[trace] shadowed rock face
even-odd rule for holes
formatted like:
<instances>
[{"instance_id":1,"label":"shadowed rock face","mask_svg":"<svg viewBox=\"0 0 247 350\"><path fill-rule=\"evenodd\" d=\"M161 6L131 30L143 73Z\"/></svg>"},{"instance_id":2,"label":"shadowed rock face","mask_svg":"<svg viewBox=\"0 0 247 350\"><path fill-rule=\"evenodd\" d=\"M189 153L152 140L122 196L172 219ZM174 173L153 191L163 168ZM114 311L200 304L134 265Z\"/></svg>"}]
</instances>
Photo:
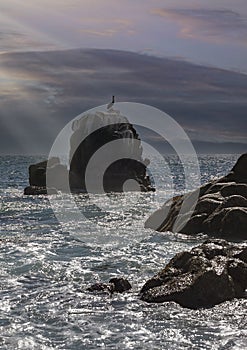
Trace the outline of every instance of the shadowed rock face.
<instances>
[{"instance_id":1,"label":"shadowed rock face","mask_svg":"<svg viewBox=\"0 0 247 350\"><path fill-rule=\"evenodd\" d=\"M147 302L152 302L159 303L171 301L177 302L182 306L194 309L204 307L209 307L234 298L240 298L244 296L245 289L247 288L247 245L243 245L232 244L223 240L216 239L214 240L208 240L201 245L192 249L190 252L182 252L175 255L162 271L146 282L141 290L141 299Z\"/></svg>"},{"instance_id":2,"label":"shadowed rock face","mask_svg":"<svg viewBox=\"0 0 247 350\"><path fill-rule=\"evenodd\" d=\"M160 231L174 231L189 234L193 234L204 233L216 237L220 237L230 239L247 239L247 153L241 156L229 174L217 180L212 181L200 187L198 190L199 197L195 207L191 212L189 204L187 213L179 214L182 204L187 202L190 203L190 199L196 192L192 192L184 195L174 197L165 203L162 208L152 214L145 223L145 227L151 228ZM166 210L169 205L169 211Z\"/></svg>"},{"instance_id":3,"label":"shadowed rock face","mask_svg":"<svg viewBox=\"0 0 247 350\"><path fill-rule=\"evenodd\" d=\"M118 146L115 144L110 148L108 154L104 154L93 167L92 177L99 172L102 166L109 164L102 179L104 192L122 192L124 183L131 178L139 184L140 191L148 191L153 190L148 176L146 172L146 166L142 158L142 152L141 141L137 133L132 124L130 124L126 117L120 115L118 111L112 110L106 113L102 112L97 112L91 115L86 115L75 122L74 131L70 140L71 147L70 158L70 188L74 191L83 192L87 190L86 181L86 170L90 161L97 151L101 152L101 148L105 145L110 145L112 141L123 140L123 142ZM112 162L111 158L115 151L117 146L119 152L126 156ZM95 193L99 193L97 179L95 176L95 184L92 189Z\"/></svg>"}]
</instances>

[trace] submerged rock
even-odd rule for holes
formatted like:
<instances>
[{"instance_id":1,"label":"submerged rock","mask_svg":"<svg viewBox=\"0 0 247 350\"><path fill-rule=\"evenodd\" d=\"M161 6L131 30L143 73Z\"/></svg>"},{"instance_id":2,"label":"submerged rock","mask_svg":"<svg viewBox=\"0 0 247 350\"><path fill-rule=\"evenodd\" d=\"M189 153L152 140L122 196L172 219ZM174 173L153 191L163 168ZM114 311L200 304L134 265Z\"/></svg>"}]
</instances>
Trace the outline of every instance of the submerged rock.
<instances>
[{"instance_id":1,"label":"submerged rock","mask_svg":"<svg viewBox=\"0 0 247 350\"><path fill-rule=\"evenodd\" d=\"M98 283L94 284L87 289L88 291L93 292L104 292L109 293L111 294L115 292L118 293L122 293L127 291L131 289L132 288L131 285L128 280L122 277L117 277L109 280L109 283Z\"/></svg>"},{"instance_id":2,"label":"submerged rock","mask_svg":"<svg viewBox=\"0 0 247 350\"><path fill-rule=\"evenodd\" d=\"M176 196L165 203L162 208L153 213L146 221L145 227L154 229L158 231L166 231L179 232L187 234L196 234L201 233L228 239L247 239L247 153L241 156L229 174L217 180L214 180L194 191L185 195ZM182 206L186 209L182 216L180 213ZM193 196L197 201L196 206L193 208L194 203Z\"/></svg>"},{"instance_id":3,"label":"submerged rock","mask_svg":"<svg viewBox=\"0 0 247 350\"><path fill-rule=\"evenodd\" d=\"M162 271L146 282L141 290L141 300L151 303L159 303L171 301L178 302L181 306L194 309L205 307L211 307L224 301L243 297L247 286L247 245L243 244L232 244L224 240L214 239L205 242L201 245L192 249L190 252L182 252L175 255Z\"/></svg>"}]
</instances>

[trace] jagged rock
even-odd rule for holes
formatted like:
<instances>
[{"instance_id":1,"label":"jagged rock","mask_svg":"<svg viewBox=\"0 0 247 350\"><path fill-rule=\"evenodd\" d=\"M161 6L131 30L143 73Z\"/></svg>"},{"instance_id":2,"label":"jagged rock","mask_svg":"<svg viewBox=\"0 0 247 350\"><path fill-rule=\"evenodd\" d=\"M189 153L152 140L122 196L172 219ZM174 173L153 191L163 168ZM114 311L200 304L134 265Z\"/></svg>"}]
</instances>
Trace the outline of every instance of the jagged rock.
<instances>
[{"instance_id":1,"label":"jagged rock","mask_svg":"<svg viewBox=\"0 0 247 350\"><path fill-rule=\"evenodd\" d=\"M227 239L247 239L247 154L243 154L232 169L229 174L217 180L214 180L202 186L197 190L185 195L176 196L165 203L162 208L153 213L146 221L145 227L154 229L158 231L166 231L179 232L189 234L196 234L201 233L210 235L216 237L221 237ZM199 197L193 211L192 208L193 200L190 200L195 192ZM182 206L186 209L181 216L180 213Z\"/></svg>"},{"instance_id":2,"label":"jagged rock","mask_svg":"<svg viewBox=\"0 0 247 350\"><path fill-rule=\"evenodd\" d=\"M185 307L195 309L203 307L211 307L227 300L244 297L245 290L247 287L247 245L233 244L223 240L217 239L212 240L208 240L201 245L192 249L190 252L185 251L177 254L173 257L163 270L145 283L141 290L141 299L147 302L163 303L162 302L174 301Z\"/></svg>"},{"instance_id":3,"label":"jagged rock","mask_svg":"<svg viewBox=\"0 0 247 350\"><path fill-rule=\"evenodd\" d=\"M104 292L109 293L111 294L115 292L118 293L122 293L127 291L131 289L132 288L131 285L128 280L122 277L118 277L114 278L109 279L109 283L97 283L89 287L87 290L91 292Z\"/></svg>"}]
</instances>

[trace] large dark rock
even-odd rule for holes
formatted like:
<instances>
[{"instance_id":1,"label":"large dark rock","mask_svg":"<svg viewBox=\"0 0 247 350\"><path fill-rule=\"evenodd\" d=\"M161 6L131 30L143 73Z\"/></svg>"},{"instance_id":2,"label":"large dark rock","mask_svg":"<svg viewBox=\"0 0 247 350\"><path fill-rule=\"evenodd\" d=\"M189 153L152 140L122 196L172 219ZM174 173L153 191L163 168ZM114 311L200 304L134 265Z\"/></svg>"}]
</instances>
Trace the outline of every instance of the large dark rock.
<instances>
[{"instance_id":1,"label":"large dark rock","mask_svg":"<svg viewBox=\"0 0 247 350\"><path fill-rule=\"evenodd\" d=\"M161 303L171 301L177 302L182 306L194 309L204 307L210 307L230 299L244 297L245 290L247 287L247 244L232 244L223 240L216 239L214 240L208 240L201 245L192 249L190 252L184 252L176 254L174 258L167 264L163 270L145 283L141 290L141 299L147 302Z\"/></svg>"},{"instance_id":2,"label":"large dark rock","mask_svg":"<svg viewBox=\"0 0 247 350\"><path fill-rule=\"evenodd\" d=\"M118 111L112 110L108 112L98 112L84 116L80 119L75 121L73 125L73 133L70 140L70 187L73 191L82 192L87 191L86 179L85 177L87 166L93 155L105 145L109 144L113 141L120 140L126 140L122 144L118 146L121 150L120 154L124 154L126 156L111 163L100 180L103 184L103 192L123 192L123 186L127 180L132 179L136 181L139 185L140 190L145 192L154 190L151 185L149 177L146 170L147 161L142 160L142 152L141 141L135 129L126 117L120 115ZM108 155L110 160L116 146L114 145L109 150L109 154L100 159L98 164L94 165L91 182L95 176L95 185L91 190L98 193L99 189L96 176L102 164L108 164Z\"/></svg>"},{"instance_id":3,"label":"large dark rock","mask_svg":"<svg viewBox=\"0 0 247 350\"><path fill-rule=\"evenodd\" d=\"M196 234L201 233L232 240L237 239L247 240L247 154L243 154L232 169L229 174L217 180L214 180L202 186L197 190L187 194L174 197L165 203L162 208L152 214L145 223L145 227L154 229L158 231L166 231L179 232L187 234ZM182 205L185 210L181 213ZM197 201L195 206L194 197Z\"/></svg>"}]
</instances>

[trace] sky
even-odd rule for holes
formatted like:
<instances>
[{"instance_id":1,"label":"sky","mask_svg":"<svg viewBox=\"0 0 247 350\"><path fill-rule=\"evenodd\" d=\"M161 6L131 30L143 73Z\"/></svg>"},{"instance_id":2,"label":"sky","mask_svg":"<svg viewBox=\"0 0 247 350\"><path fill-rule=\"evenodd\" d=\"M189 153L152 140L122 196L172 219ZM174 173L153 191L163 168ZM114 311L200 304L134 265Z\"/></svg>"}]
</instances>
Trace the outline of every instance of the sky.
<instances>
[{"instance_id":1,"label":"sky","mask_svg":"<svg viewBox=\"0 0 247 350\"><path fill-rule=\"evenodd\" d=\"M0 150L1 154L14 153L41 153L48 152L53 140L64 125L78 114L99 104L106 104L114 91L119 101L130 100L136 102L149 103L167 112L179 122L194 142L204 142L206 148L219 143L227 145L227 150L238 150L246 146L247 68L247 0L127 0L123 1L111 0L24 0L0 0L0 7L0 133Z\"/></svg>"}]
</instances>

